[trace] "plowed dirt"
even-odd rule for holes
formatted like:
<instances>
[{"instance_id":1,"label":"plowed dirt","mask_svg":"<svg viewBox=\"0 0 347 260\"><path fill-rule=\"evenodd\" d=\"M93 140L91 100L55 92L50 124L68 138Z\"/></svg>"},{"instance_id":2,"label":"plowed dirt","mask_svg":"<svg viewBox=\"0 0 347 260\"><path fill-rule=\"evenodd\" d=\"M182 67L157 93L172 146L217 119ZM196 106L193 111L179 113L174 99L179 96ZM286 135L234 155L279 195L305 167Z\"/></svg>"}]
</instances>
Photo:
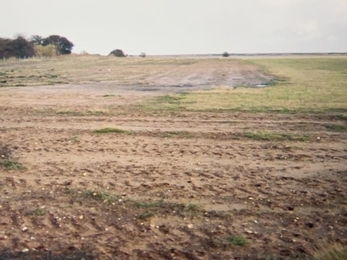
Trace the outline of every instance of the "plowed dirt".
<instances>
[{"instance_id":1,"label":"plowed dirt","mask_svg":"<svg viewBox=\"0 0 347 260\"><path fill-rule=\"evenodd\" d=\"M10 88L0 88L0 144L9 146L24 168L20 170L0 168L0 259L302 259L309 258L310 249L318 243L327 240L347 244L347 133L330 131L325 125L345 122L330 116L271 114L255 114L236 112L178 112L174 114L150 114L131 109L133 105L157 95L176 91L171 86L172 74L150 79L154 91L143 91L135 85L129 89L109 83L106 89L97 84ZM307 136L305 140L255 140L244 134L247 130L260 131L265 130L280 133L294 133ZM120 133L97 133L93 131L107 127L128 130ZM190 84L196 88L200 85L187 78L179 85ZM203 70L192 74L203 77ZM163 82L168 82L165 91L161 89Z\"/></svg>"}]
</instances>

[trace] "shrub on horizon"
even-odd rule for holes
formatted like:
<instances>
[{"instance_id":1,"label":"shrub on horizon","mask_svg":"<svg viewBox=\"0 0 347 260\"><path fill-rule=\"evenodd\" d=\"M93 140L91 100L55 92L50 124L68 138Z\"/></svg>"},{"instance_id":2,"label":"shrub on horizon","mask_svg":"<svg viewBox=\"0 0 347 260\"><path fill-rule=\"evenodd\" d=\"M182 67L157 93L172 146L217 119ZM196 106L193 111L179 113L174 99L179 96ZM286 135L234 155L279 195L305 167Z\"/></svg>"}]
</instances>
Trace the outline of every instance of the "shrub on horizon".
<instances>
[{"instance_id":1,"label":"shrub on horizon","mask_svg":"<svg viewBox=\"0 0 347 260\"><path fill-rule=\"evenodd\" d=\"M221 55L224 57L229 57L231 55L227 52L225 52Z\"/></svg>"},{"instance_id":2,"label":"shrub on horizon","mask_svg":"<svg viewBox=\"0 0 347 260\"><path fill-rule=\"evenodd\" d=\"M126 56L122 50L120 49L116 49L112 51L111 51L109 55L112 55L116 57L126 57Z\"/></svg>"}]
</instances>

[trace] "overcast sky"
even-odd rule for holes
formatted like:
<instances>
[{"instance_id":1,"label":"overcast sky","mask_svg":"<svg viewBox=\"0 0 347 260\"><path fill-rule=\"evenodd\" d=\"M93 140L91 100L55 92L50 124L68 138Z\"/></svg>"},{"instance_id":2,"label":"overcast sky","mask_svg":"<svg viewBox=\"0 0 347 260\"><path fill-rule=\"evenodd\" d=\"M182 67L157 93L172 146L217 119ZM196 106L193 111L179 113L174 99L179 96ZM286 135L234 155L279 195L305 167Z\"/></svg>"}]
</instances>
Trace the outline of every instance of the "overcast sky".
<instances>
[{"instance_id":1,"label":"overcast sky","mask_svg":"<svg viewBox=\"0 0 347 260\"><path fill-rule=\"evenodd\" d=\"M66 37L75 44L73 51L78 53L84 51L91 53L107 54L115 48L119 48L129 54L138 54L142 52L149 54L195 54L220 53L227 51L232 53L283 52L347 52L347 0L202 0L61 0L57 1L49 0L1 0L0 31L0 37L6 37L11 38L18 34L29 36L36 34L46 37L52 34L58 34Z\"/></svg>"}]
</instances>

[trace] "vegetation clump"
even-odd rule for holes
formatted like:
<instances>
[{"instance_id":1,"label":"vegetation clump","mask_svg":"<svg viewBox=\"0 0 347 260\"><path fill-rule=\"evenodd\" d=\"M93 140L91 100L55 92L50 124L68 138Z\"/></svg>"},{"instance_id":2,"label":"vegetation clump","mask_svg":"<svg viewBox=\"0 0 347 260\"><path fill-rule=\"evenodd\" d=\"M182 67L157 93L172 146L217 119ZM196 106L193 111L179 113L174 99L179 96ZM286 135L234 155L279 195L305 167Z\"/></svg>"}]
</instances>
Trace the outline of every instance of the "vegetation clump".
<instances>
[{"instance_id":1,"label":"vegetation clump","mask_svg":"<svg viewBox=\"0 0 347 260\"><path fill-rule=\"evenodd\" d=\"M13 154L12 150L9 145L6 145L0 144L0 168L4 168L8 170L20 170L24 168L22 164L20 162L19 164L18 158L14 157Z\"/></svg>"},{"instance_id":2,"label":"vegetation clump","mask_svg":"<svg viewBox=\"0 0 347 260\"><path fill-rule=\"evenodd\" d=\"M56 54L60 55L64 55L71 54L72 49L75 45L71 42L65 37L58 35L50 35L49 37L45 38L42 37L38 35L35 35L31 37L31 42L33 45L40 46L47 46L51 45L55 46L56 50Z\"/></svg>"},{"instance_id":3,"label":"vegetation clump","mask_svg":"<svg viewBox=\"0 0 347 260\"><path fill-rule=\"evenodd\" d=\"M225 52L221 55L224 57L229 57L231 55L227 52Z\"/></svg>"},{"instance_id":4,"label":"vegetation clump","mask_svg":"<svg viewBox=\"0 0 347 260\"><path fill-rule=\"evenodd\" d=\"M310 136L306 135L301 135L293 133L277 133L266 131L259 131L255 132L246 132L241 135L243 136L250 139L264 141L308 141L310 140Z\"/></svg>"},{"instance_id":5,"label":"vegetation clump","mask_svg":"<svg viewBox=\"0 0 347 260\"><path fill-rule=\"evenodd\" d=\"M57 35L52 35L46 38L44 38L38 35L34 35L28 40L21 36L14 39L0 38L0 59L7 59L12 57L21 59L28 58L35 56L45 56L50 57L56 55L62 55L71 54L72 49L74 44L64 37Z\"/></svg>"},{"instance_id":6,"label":"vegetation clump","mask_svg":"<svg viewBox=\"0 0 347 260\"><path fill-rule=\"evenodd\" d=\"M24 38L20 36L15 39L12 39L0 38L0 58L3 59L7 59L11 57L20 58L29 58L34 56L35 55L35 51L33 45Z\"/></svg>"},{"instance_id":7,"label":"vegetation clump","mask_svg":"<svg viewBox=\"0 0 347 260\"><path fill-rule=\"evenodd\" d=\"M126 57L126 56L122 50L120 49L116 49L112 51L111 51L109 55L110 56L112 55L116 57Z\"/></svg>"},{"instance_id":8,"label":"vegetation clump","mask_svg":"<svg viewBox=\"0 0 347 260\"><path fill-rule=\"evenodd\" d=\"M248 242L246 238L239 236L231 236L227 237L227 242L229 245L238 246L244 246L248 244Z\"/></svg>"},{"instance_id":9,"label":"vegetation clump","mask_svg":"<svg viewBox=\"0 0 347 260\"><path fill-rule=\"evenodd\" d=\"M127 135L134 133L132 131L126 130L115 128L104 128L100 129L94 130L94 133L100 134L109 133L128 134Z\"/></svg>"}]
</instances>

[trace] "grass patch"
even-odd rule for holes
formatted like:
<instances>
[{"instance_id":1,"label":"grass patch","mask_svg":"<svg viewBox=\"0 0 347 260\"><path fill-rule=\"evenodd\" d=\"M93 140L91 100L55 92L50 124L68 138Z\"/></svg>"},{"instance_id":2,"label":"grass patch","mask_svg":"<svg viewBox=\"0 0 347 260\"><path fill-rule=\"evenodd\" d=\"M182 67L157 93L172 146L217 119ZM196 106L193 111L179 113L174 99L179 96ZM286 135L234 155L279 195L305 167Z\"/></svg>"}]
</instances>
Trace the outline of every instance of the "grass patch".
<instances>
[{"instance_id":1,"label":"grass patch","mask_svg":"<svg viewBox=\"0 0 347 260\"><path fill-rule=\"evenodd\" d=\"M155 98L149 101L145 104L140 105L140 109L143 110L151 112L152 111L170 111L172 112L184 110L187 108L185 106L188 101L184 101L187 95L187 93L180 93L182 94L172 95L166 95L158 97Z\"/></svg>"},{"instance_id":2,"label":"grass patch","mask_svg":"<svg viewBox=\"0 0 347 260\"><path fill-rule=\"evenodd\" d=\"M188 216L193 217L197 215L199 214L197 213L199 213L201 209L199 205L191 203L189 203L185 206L184 210L187 214Z\"/></svg>"},{"instance_id":3,"label":"grass patch","mask_svg":"<svg viewBox=\"0 0 347 260\"><path fill-rule=\"evenodd\" d=\"M266 74L273 75L274 79L269 82L263 82L268 86L264 88L238 87L233 89L226 88L218 89L218 88L206 91L201 91L175 95L169 95L154 99L144 105L146 109L160 111L242 111L255 113L262 112L287 113L347 113L347 90L345 82L347 81L347 57L305 57L258 59L246 59L246 63L255 65Z\"/></svg>"},{"instance_id":4,"label":"grass patch","mask_svg":"<svg viewBox=\"0 0 347 260\"><path fill-rule=\"evenodd\" d=\"M146 212L140 215L140 219L147 219L152 217L155 216L155 212L164 212L168 214L179 214L177 215L193 218L198 215L201 211L199 206L195 204L189 203L188 204L166 201L162 200L150 201L138 201L130 200L126 202L133 204L132 205L136 208L144 209L147 211Z\"/></svg>"},{"instance_id":5,"label":"grass patch","mask_svg":"<svg viewBox=\"0 0 347 260\"><path fill-rule=\"evenodd\" d=\"M186 210L188 211L195 212L199 210L200 209L199 205L191 203L188 203L187 207L186 205Z\"/></svg>"},{"instance_id":6,"label":"grass patch","mask_svg":"<svg viewBox=\"0 0 347 260\"><path fill-rule=\"evenodd\" d=\"M155 201L133 201L134 205L139 208L149 209L162 208L173 208L178 207L176 206L182 207L182 205L177 203L167 202L163 200L159 200Z\"/></svg>"},{"instance_id":7,"label":"grass patch","mask_svg":"<svg viewBox=\"0 0 347 260\"><path fill-rule=\"evenodd\" d=\"M75 143L79 143L80 141L79 142L79 137L77 136L73 136L68 139L69 141L70 142Z\"/></svg>"},{"instance_id":8,"label":"grass patch","mask_svg":"<svg viewBox=\"0 0 347 260\"><path fill-rule=\"evenodd\" d=\"M340 120L344 120L347 121L347 114L337 114L336 116L335 114L335 118Z\"/></svg>"},{"instance_id":9,"label":"grass patch","mask_svg":"<svg viewBox=\"0 0 347 260\"><path fill-rule=\"evenodd\" d=\"M17 160L19 159L13 156L13 152L9 145L0 145L0 168L3 168L9 170L20 170L24 169L24 166Z\"/></svg>"},{"instance_id":10,"label":"grass patch","mask_svg":"<svg viewBox=\"0 0 347 260\"><path fill-rule=\"evenodd\" d=\"M0 167L2 167L8 170L23 170L24 168L24 166L19 162L17 160L11 159L8 160L0 159Z\"/></svg>"},{"instance_id":11,"label":"grass patch","mask_svg":"<svg viewBox=\"0 0 347 260\"><path fill-rule=\"evenodd\" d=\"M166 138L193 138L194 136L195 135L190 132L186 131L167 131L169 132L165 132L161 134L161 137Z\"/></svg>"},{"instance_id":12,"label":"grass patch","mask_svg":"<svg viewBox=\"0 0 347 260\"><path fill-rule=\"evenodd\" d=\"M73 189L65 189L63 192L68 195L73 196L81 197L81 198L93 200L107 204L110 204L115 203L119 201L119 197L110 193L106 191L99 191L83 190L81 191Z\"/></svg>"},{"instance_id":13,"label":"grass patch","mask_svg":"<svg viewBox=\"0 0 347 260\"><path fill-rule=\"evenodd\" d=\"M244 246L248 244L248 242L246 238L239 236L230 236L226 238L228 245L237 246Z\"/></svg>"},{"instance_id":14,"label":"grass patch","mask_svg":"<svg viewBox=\"0 0 347 260\"><path fill-rule=\"evenodd\" d=\"M38 217L46 215L46 209L42 208L38 208L36 209L35 209L31 211L30 210L30 215Z\"/></svg>"},{"instance_id":15,"label":"grass patch","mask_svg":"<svg viewBox=\"0 0 347 260\"><path fill-rule=\"evenodd\" d=\"M256 132L248 132L241 134L242 136L253 140L268 141L308 141L310 140L310 136L306 135L302 135L287 133L277 133L265 131L260 131Z\"/></svg>"},{"instance_id":16,"label":"grass patch","mask_svg":"<svg viewBox=\"0 0 347 260\"><path fill-rule=\"evenodd\" d=\"M347 132L347 125L335 124L327 124L325 125L324 125L326 129L337 132Z\"/></svg>"},{"instance_id":17,"label":"grass patch","mask_svg":"<svg viewBox=\"0 0 347 260\"><path fill-rule=\"evenodd\" d=\"M149 219L155 216L155 214L151 212L146 211L148 212L142 213L143 214L139 215L139 219L144 220Z\"/></svg>"},{"instance_id":18,"label":"grass patch","mask_svg":"<svg viewBox=\"0 0 347 260\"><path fill-rule=\"evenodd\" d=\"M311 253L314 258L314 260L343 260L347 259L347 247L343 247L342 245L335 243L331 244L322 245L317 248L313 249Z\"/></svg>"},{"instance_id":19,"label":"grass patch","mask_svg":"<svg viewBox=\"0 0 347 260\"><path fill-rule=\"evenodd\" d=\"M101 109L99 110L78 111L74 111L72 110L64 111L59 111L55 113L59 115L72 116L97 116L110 115L112 114L110 110L106 109Z\"/></svg>"},{"instance_id":20,"label":"grass patch","mask_svg":"<svg viewBox=\"0 0 347 260\"><path fill-rule=\"evenodd\" d=\"M179 104L180 102L183 98L183 96L181 95L175 96L167 95L166 95L164 96L159 97L155 100L159 103L164 103L175 104Z\"/></svg>"},{"instance_id":21,"label":"grass patch","mask_svg":"<svg viewBox=\"0 0 347 260\"><path fill-rule=\"evenodd\" d=\"M94 130L93 133L101 134L112 133L123 134L130 135L134 133L135 132L127 130L116 128L111 128L107 127L109 128L105 128Z\"/></svg>"},{"instance_id":22,"label":"grass patch","mask_svg":"<svg viewBox=\"0 0 347 260\"><path fill-rule=\"evenodd\" d=\"M108 192L102 191L92 191L86 190L88 191L84 191L80 194L84 197L89 198L94 200L99 201L103 203L110 204L117 202L118 202L119 199L118 196L113 195Z\"/></svg>"}]
</instances>

